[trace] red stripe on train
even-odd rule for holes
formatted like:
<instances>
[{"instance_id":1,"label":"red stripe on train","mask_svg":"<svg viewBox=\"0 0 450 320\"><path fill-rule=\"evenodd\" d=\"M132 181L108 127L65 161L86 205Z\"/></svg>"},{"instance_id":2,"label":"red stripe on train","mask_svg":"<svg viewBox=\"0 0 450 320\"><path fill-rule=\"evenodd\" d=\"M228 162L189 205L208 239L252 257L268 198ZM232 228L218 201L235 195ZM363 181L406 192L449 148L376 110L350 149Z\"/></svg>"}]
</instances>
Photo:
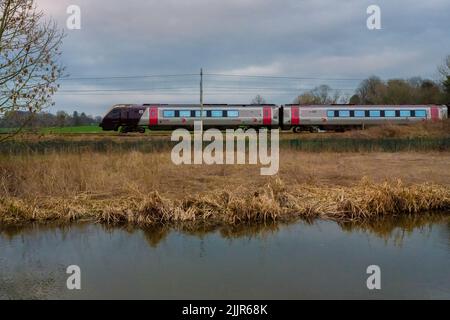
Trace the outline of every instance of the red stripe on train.
<instances>
[{"instance_id":1,"label":"red stripe on train","mask_svg":"<svg viewBox=\"0 0 450 320\"><path fill-rule=\"evenodd\" d=\"M298 107L291 107L291 124L294 125L298 125L300 124L299 109Z\"/></svg>"},{"instance_id":2,"label":"red stripe on train","mask_svg":"<svg viewBox=\"0 0 450 320\"><path fill-rule=\"evenodd\" d=\"M438 121L439 119L439 108L437 107L431 107L431 120L434 121Z\"/></svg>"},{"instance_id":3,"label":"red stripe on train","mask_svg":"<svg viewBox=\"0 0 450 320\"><path fill-rule=\"evenodd\" d=\"M263 107L263 125L271 125L272 119L272 108L270 107Z\"/></svg>"},{"instance_id":4,"label":"red stripe on train","mask_svg":"<svg viewBox=\"0 0 450 320\"><path fill-rule=\"evenodd\" d=\"M158 108L156 107L150 107L149 110L149 125L157 125L158 123Z\"/></svg>"}]
</instances>

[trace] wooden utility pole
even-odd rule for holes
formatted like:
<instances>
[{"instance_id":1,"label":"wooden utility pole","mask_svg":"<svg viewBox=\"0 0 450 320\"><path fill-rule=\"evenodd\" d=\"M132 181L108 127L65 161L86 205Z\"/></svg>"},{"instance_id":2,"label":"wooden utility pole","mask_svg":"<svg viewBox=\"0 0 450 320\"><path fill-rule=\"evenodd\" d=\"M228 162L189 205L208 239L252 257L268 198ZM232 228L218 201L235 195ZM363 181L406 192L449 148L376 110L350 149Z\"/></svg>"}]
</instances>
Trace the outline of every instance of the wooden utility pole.
<instances>
[{"instance_id":1,"label":"wooden utility pole","mask_svg":"<svg viewBox=\"0 0 450 320\"><path fill-rule=\"evenodd\" d=\"M200 72L200 98L201 114L201 118L203 118L203 72L201 67Z\"/></svg>"}]
</instances>

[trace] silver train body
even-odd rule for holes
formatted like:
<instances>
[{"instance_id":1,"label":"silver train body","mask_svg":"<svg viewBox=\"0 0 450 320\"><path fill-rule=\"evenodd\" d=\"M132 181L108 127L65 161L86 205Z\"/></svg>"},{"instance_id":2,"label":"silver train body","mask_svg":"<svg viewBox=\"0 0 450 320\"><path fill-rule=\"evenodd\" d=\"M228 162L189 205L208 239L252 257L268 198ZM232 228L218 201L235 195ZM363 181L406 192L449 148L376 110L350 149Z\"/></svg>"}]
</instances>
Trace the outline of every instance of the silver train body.
<instances>
[{"instance_id":1,"label":"silver train body","mask_svg":"<svg viewBox=\"0 0 450 320\"><path fill-rule=\"evenodd\" d=\"M248 105L208 104L203 106L197 105L155 104L144 105L116 105L106 114L100 126L105 130L119 130L123 132L136 131L144 132L146 128L153 130L170 130L178 128L192 129L195 121L203 121L204 128L216 128L220 129L244 127L249 128L280 128L284 130L304 131L331 130L342 130L383 124L388 122L398 124L406 124L428 120L435 121L447 119L448 115L448 108L444 105L291 105L278 106L274 105Z\"/></svg>"}]
</instances>

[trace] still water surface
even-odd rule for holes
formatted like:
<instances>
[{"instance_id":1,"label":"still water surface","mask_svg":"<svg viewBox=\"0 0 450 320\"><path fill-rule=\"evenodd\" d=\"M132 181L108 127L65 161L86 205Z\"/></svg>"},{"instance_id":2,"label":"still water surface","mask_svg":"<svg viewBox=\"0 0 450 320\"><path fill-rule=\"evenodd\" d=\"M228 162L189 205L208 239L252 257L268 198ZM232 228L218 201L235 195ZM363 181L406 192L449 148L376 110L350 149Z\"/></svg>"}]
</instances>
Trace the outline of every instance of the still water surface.
<instances>
[{"instance_id":1,"label":"still water surface","mask_svg":"<svg viewBox=\"0 0 450 320\"><path fill-rule=\"evenodd\" d=\"M341 225L327 221L317 221L313 223L298 222L293 224L187 231L166 228L136 229L107 228L93 224L80 224L67 227L35 226L22 229L0 227L0 299L30 298L63 299L85 298L204 299L294 299L317 298L422 298L450 299L450 218L445 217L389 219L366 225ZM66 267L74 264L81 267L82 290L71 290L66 289ZM374 264L381 267L381 290L368 290L366 286L366 267Z\"/></svg>"}]
</instances>

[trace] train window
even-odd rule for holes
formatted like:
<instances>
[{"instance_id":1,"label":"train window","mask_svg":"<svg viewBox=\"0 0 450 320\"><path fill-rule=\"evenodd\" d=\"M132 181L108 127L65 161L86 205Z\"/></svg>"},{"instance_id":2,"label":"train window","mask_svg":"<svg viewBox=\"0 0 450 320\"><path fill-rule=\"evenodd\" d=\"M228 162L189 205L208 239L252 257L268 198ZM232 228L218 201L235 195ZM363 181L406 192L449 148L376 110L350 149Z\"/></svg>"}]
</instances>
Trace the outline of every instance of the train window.
<instances>
[{"instance_id":1,"label":"train window","mask_svg":"<svg viewBox=\"0 0 450 320\"><path fill-rule=\"evenodd\" d=\"M365 111L363 110L355 110L354 112L354 116L357 117L365 117Z\"/></svg>"},{"instance_id":2,"label":"train window","mask_svg":"<svg viewBox=\"0 0 450 320\"><path fill-rule=\"evenodd\" d=\"M164 110L163 113L163 117L167 118L170 117L174 117L175 115L175 111L173 110Z\"/></svg>"},{"instance_id":3,"label":"train window","mask_svg":"<svg viewBox=\"0 0 450 320\"><path fill-rule=\"evenodd\" d=\"M410 117L411 115L411 111L409 110L400 110L400 116L403 117Z\"/></svg>"},{"instance_id":4,"label":"train window","mask_svg":"<svg viewBox=\"0 0 450 320\"><path fill-rule=\"evenodd\" d=\"M380 110L370 110L369 115L371 117L380 117Z\"/></svg>"},{"instance_id":5,"label":"train window","mask_svg":"<svg viewBox=\"0 0 450 320\"><path fill-rule=\"evenodd\" d=\"M415 117L426 117L426 111L424 110L416 110L415 113Z\"/></svg>"},{"instance_id":6,"label":"train window","mask_svg":"<svg viewBox=\"0 0 450 320\"><path fill-rule=\"evenodd\" d=\"M330 117L334 117L334 111L332 110L328 110L327 112L327 116Z\"/></svg>"},{"instance_id":7,"label":"train window","mask_svg":"<svg viewBox=\"0 0 450 320\"><path fill-rule=\"evenodd\" d=\"M237 110L228 110L227 112L227 116L230 117L238 117L239 115L239 111Z\"/></svg>"},{"instance_id":8,"label":"train window","mask_svg":"<svg viewBox=\"0 0 450 320\"><path fill-rule=\"evenodd\" d=\"M195 113L195 117L201 117L201 112L200 110L196 110ZM205 110L203 110L203 117L207 117L207 111Z\"/></svg>"},{"instance_id":9,"label":"train window","mask_svg":"<svg viewBox=\"0 0 450 320\"><path fill-rule=\"evenodd\" d=\"M113 118L119 118L120 116L120 110L118 109L113 109L109 114L110 117Z\"/></svg>"},{"instance_id":10,"label":"train window","mask_svg":"<svg viewBox=\"0 0 450 320\"><path fill-rule=\"evenodd\" d=\"M190 110L180 110L179 115L181 117L190 117L191 115L191 114Z\"/></svg>"},{"instance_id":11,"label":"train window","mask_svg":"<svg viewBox=\"0 0 450 320\"><path fill-rule=\"evenodd\" d=\"M221 110L212 110L211 112L211 116L214 117L223 117L223 111Z\"/></svg>"},{"instance_id":12,"label":"train window","mask_svg":"<svg viewBox=\"0 0 450 320\"><path fill-rule=\"evenodd\" d=\"M350 115L350 111L346 110L340 110L339 113L339 117L349 117Z\"/></svg>"},{"instance_id":13,"label":"train window","mask_svg":"<svg viewBox=\"0 0 450 320\"><path fill-rule=\"evenodd\" d=\"M385 117L395 117L396 115L395 110L385 110L384 115L385 113Z\"/></svg>"}]
</instances>

